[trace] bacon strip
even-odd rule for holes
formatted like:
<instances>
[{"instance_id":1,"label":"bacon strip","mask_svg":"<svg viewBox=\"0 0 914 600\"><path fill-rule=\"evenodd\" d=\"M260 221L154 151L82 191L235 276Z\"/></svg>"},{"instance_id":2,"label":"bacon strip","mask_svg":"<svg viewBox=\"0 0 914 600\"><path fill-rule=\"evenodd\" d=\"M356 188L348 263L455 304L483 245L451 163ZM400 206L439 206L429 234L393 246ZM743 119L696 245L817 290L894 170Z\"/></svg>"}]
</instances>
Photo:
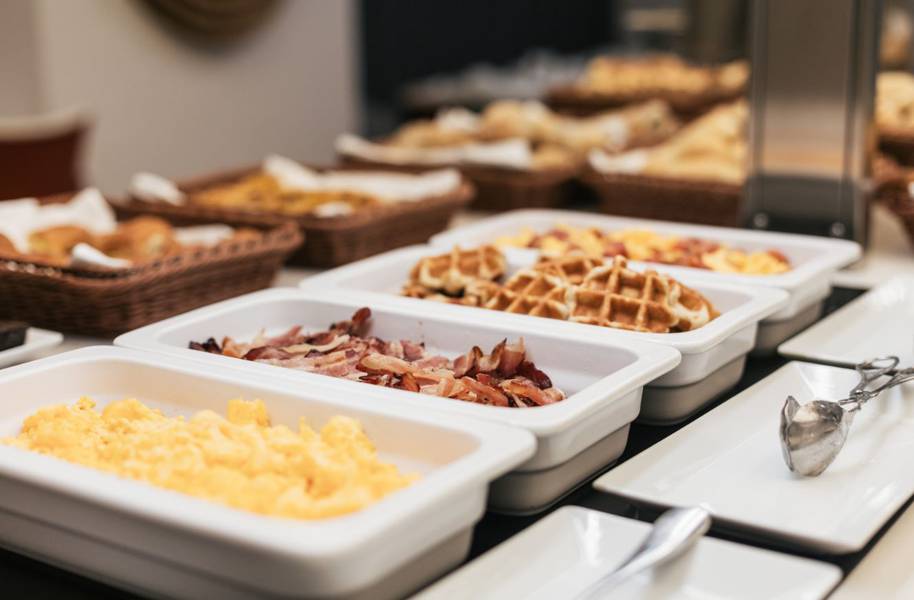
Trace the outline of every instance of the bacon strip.
<instances>
[{"instance_id":1,"label":"bacon strip","mask_svg":"<svg viewBox=\"0 0 914 600\"><path fill-rule=\"evenodd\" d=\"M270 339L260 334L249 344L236 342L230 337L224 338L221 347L212 337L201 343L191 342L189 348L224 355L387 387L499 407L524 407L541 406L564 400L564 393L553 387L550 378L527 359L523 338L511 344L504 338L487 354L477 346L452 361L445 357L427 353L424 344L406 340L385 341L376 337L366 337L363 332L368 328L371 312L368 308L360 308L349 321L333 323L327 331L302 334L300 325Z\"/></svg>"}]
</instances>

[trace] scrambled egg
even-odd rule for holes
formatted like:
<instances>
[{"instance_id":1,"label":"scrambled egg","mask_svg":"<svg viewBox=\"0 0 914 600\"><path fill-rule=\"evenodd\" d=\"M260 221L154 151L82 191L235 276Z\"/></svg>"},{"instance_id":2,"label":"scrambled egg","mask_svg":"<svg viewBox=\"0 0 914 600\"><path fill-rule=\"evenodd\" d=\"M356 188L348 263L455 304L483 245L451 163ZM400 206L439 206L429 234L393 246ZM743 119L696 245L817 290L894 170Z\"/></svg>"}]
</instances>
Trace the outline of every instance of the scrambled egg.
<instances>
[{"instance_id":1,"label":"scrambled egg","mask_svg":"<svg viewBox=\"0 0 914 600\"><path fill-rule=\"evenodd\" d=\"M618 253L622 247L631 260L679 264L689 253L679 245L683 238L675 236L665 236L648 230L628 229L612 232L604 232L590 228L579 228L559 223L550 231L541 235L532 229L525 228L515 235L501 236L495 242L497 247L537 248L545 256L553 257L582 252L588 256L599 258ZM719 245L716 249L700 252L697 256L705 267L716 272L762 275L782 273L790 270L790 263L769 251L748 252Z\"/></svg>"},{"instance_id":2,"label":"scrambled egg","mask_svg":"<svg viewBox=\"0 0 914 600\"><path fill-rule=\"evenodd\" d=\"M335 416L317 433L301 418L298 433L284 426L272 426L263 401L230 400L226 418L206 409L188 419L168 417L133 398L113 402L99 413L91 399L84 397L71 406L57 405L43 408L27 418L18 437L4 439L1 443L48 455L115 474L264 515L304 519L326 518L356 511L411 483L416 477L399 473L397 466L379 461L374 447L355 419Z\"/></svg>"}]
</instances>

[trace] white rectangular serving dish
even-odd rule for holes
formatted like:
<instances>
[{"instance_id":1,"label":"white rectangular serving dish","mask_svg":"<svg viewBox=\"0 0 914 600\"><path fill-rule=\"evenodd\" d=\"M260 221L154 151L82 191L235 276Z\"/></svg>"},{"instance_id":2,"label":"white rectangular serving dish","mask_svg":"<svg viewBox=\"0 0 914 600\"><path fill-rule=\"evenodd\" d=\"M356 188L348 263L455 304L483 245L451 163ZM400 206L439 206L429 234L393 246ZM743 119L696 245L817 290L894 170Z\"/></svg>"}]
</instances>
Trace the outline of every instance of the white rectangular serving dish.
<instances>
[{"instance_id":1,"label":"white rectangular serving dish","mask_svg":"<svg viewBox=\"0 0 914 600\"><path fill-rule=\"evenodd\" d=\"M413 600L446 600L453 599L498 600L506 599L545 600L575 597L634 551L648 534L651 524L576 506L564 506L417 595ZM604 597L622 600L687 600L708 599L772 600L776 598L798 600L822 600L841 578L841 571L834 565L706 537L670 563L636 575L606 593Z\"/></svg>"},{"instance_id":2,"label":"white rectangular serving dish","mask_svg":"<svg viewBox=\"0 0 914 600\"><path fill-rule=\"evenodd\" d=\"M369 405L349 399L345 390L316 384L292 389L240 371L210 367L172 357L109 347L95 347L61 354L0 372L4 401L0 407L0 437L17 433L25 416L44 406L72 402L86 394L101 404L131 396L172 414L191 414L207 408L224 414L229 398L263 399L275 423L295 427L302 416L318 427L335 414L358 418L383 457L422 479L359 512L329 519L310 521L265 517L19 449L0 445L0 543L9 548L120 586L162 596L239 598L267 595L287 597L399 597L461 561L468 550L473 526L484 511L488 482L530 457L534 450L534 438L522 430L449 415L408 413L394 403Z\"/></svg>"},{"instance_id":3,"label":"white rectangular serving dish","mask_svg":"<svg viewBox=\"0 0 914 600\"><path fill-rule=\"evenodd\" d=\"M31 327L27 330L25 340L23 344L0 351L0 368L20 363L31 359L39 353L43 351L54 347L60 344L63 340L63 336L60 332Z\"/></svg>"},{"instance_id":4,"label":"white rectangular serving dish","mask_svg":"<svg viewBox=\"0 0 914 600\"><path fill-rule=\"evenodd\" d=\"M677 351L645 343L621 343L611 340L580 340L568 335L507 323L494 312L468 314L438 311L438 306L402 304L381 296L365 298L337 292L315 294L296 289L276 289L262 291L201 308L122 335L114 341L118 345L163 353L180 358L287 381L292 386L329 381L352 397L374 405L391 400L408 410L423 413L435 410L517 426L529 431L538 438L536 454L494 485L490 502L498 509L529 512L545 507L591 474L615 460L624 449L628 426L639 413L642 386L678 365L680 357ZM188 342L230 336L238 340L250 340L263 328L270 334L279 333L297 324L312 332L325 330L331 323L347 319L363 305L372 309L372 323L368 333L386 339L406 339L425 342L429 350L452 358L465 353L476 344L486 352L502 339L516 340L522 337L530 357L568 396L564 401L544 407L514 408L488 406L383 387L188 349Z\"/></svg>"},{"instance_id":5,"label":"white rectangular serving dish","mask_svg":"<svg viewBox=\"0 0 914 600\"><path fill-rule=\"evenodd\" d=\"M914 365L914 277L909 276L895 278L882 284L851 302L807 330L784 343L778 349L780 354L790 358L844 366L852 366L863 361L889 355L899 356L902 368Z\"/></svg>"},{"instance_id":6,"label":"white rectangular serving dish","mask_svg":"<svg viewBox=\"0 0 914 600\"><path fill-rule=\"evenodd\" d=\"M800 546L825 553L841 554L859 551L914 493L914 471L909 467L914 441L914 386L908 384L888 391L868 403L856 417L843 450L829 468L819 477L801 477L790 472L784 463L778 436L781 409L788 395L793 395L801 404L816 399L843 399L860 378L853 370L793 361L677 432L595 480L595 489L632 499L636 503L662 507L700 505L711 511L717 524L792 546Z\"/></svg>"},{"instance_id":7,"label":"white rectangular serving dish","mask_svg":"<svg viewBox=\"0 0 914 600\"><path fill-rule=\"evenodd\" d=\"M697 330L667 334L636 332L535 317L497 312L502 322L537 331L553 331L577 339L631 341L645 341L673 347L683 355L679 366L651 383L646 390L641 416L652 423L669 423L682 420L737 382L732 376L715 378L714 385L698 385L688 388L691 384L702 384L714 373L743 357L753 348L759 321L776 311L787 301L787 293L783 290L735 285L683 276L681 280L705 294L723 314ZM494 312L474 307L459 306L400 296L399 291L408 278L411 268L422 257L439 253L441 249L428 246L411 246L382 254L305 279L300 284L302 288L316 293L333 289L345 290L371 303L373 297L387 299L411 310L421 310L430 305L440 314L466 315L465 319L475 319L477 315L488 315ZM651 398L652 389L665 388L658 401ZM509 273L520 268L509 259Z\"/></svg>"},{"instance_id":8,"label":"white rectangular serving dish","mask_svg":"<svg viewBox=\"0 0 914 600\"><path fill-rule=\"evenodd\" d=\"M756 350L762 353L772 352L778 344L816 320L831 289L830 279L833 272L861 258L861 249L858 243L836 239L766 231L750 230L639 219L561 210L519 210L504 213L440 233L431 238L430 243L441 248L449 248L455 245L470 247L493 242L499 237L519 233L524 227L540 232L548 231L558 223L614 231L630 228L648 229L661 234L693 237L719 242L750 251L774 249L783 252L791 261L794 269L782 274L760 276L720 273L702 269L653 263L644 263L677 277L684 276L742 285L774 287L788 292L789 298L785 305L760 323ZM536 250L508 249L509 253L531 261L537 256Z\"/></svg>"}]
</instances>

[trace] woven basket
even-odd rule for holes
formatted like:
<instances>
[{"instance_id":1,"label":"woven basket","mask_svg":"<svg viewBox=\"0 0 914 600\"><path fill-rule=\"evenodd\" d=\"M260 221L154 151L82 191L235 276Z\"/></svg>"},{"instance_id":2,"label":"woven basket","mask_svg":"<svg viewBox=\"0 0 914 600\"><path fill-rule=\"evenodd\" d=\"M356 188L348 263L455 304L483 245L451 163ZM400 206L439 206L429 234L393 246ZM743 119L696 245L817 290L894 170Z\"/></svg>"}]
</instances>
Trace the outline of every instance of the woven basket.
<instances>
[{"instance_id":1,"label":"woven basket","mask_svg":"<svg viewBox=\"0 0 914 600\"><path fill-rule=\"evenodd\" d=\"M182 225L200 224L216 221L236 226L267 227L293 221L304 235L304 244L289 258L289 264L323 268L335 267L396 248L428 241L430 237L446 228L455 212L468 204L473 194L473 186L467 182L463 182L457 191L441 196L428 198L418 202L408 202L358 211L352 215L324 218L312 216L293 217L282 215L212 207L192 206L175 206L163 203L147 203L134 198L115 204L115 210L121 219L147 214L156 215ZM185 192L192 192L238 180L259 170L258 166L219 173L183 182L178 187Z\"/></svg>"},{"instance_id":2,"label":"woven basket","mask_svg":"<svg viewBox=\"0 0 914 600\"><path fill-rule=\"evenodd\" d=\"M192 309L269 286L286 258L302 241L295 225L286 224L264 229L262 238L226 242L209 248L184 252L132 268L116 271L51 267L25 261L0 258L0 318L26 321L32 325L69 333L103 337L110 337Z\"/></svg>"},{"instance_id":3,"label":"woven basket","mask_svg":"<svg viewBox=\"0 0 914 600\"><path fill-rule=\"evenodd\" d=\"M890 157L880 156L873 161L873 172L872 176L873 186L871 199L884 205L899 218L912 245L914 245L914 201L909 190L909 184L914 181L914 168L902 166Z\"/></svg>"},{"instance_id":4,"label":"woven basket","mask_svg":"<svg viewBox=\"0 0 914 600\"><path fill-rule=\"evenodd\" d=\"M880 128L878 136L880 150L889 155L903 165L909 165L914 166L914 130L908 129L902 129Z\"/></svg>"},{"instance_id":5,"label":"woven basket","mask_svg":"<svg viewBox=\"0 0 914 600\"><path fill-rule=\"evenodd\" d=\"M581 176L582 181L595 192L600 199L601 210L605 213L642 218L725 226L739 226L743 191L742 186L720 182L667 178L630 174L605 174L588 169Z\"/></svg>"},{"instance_id":6,"label":"woven basket","mask_svg":"<svg viewBox=\"0 0 914 600\"><path fill-rule=\"evenodd\" d=\"M525 208L555 208L566 204L574 197L577 169L555 169L536 171L525 171L478 165L461 165L455 167L473 184L475 191L471 206L475 209L489 211L506 211ZM351 168L378 168L398 170L408 172L418 172L442 168L447 166L395 165L373 162L347 156L339 156L341 163Z\"/></svg>"},{"instance_id":7,"label":"woven basket","mask_svg":"<svg viewBox=\"0 0 914 600\"><path fill-rule=\"evenodd\" d=\"M552 109L561 113L582 116L590 116L598 113L652 100L659 99L668 102L676 114L685 121L691 120L705 113L718 104L731 102L743 97L743 91L727 92L712 90L701 93L677 93L650 91L634 94L601 94L584 92L572 85L555 86L546 93L545 103Z\"/></svg>"}]
</instances>

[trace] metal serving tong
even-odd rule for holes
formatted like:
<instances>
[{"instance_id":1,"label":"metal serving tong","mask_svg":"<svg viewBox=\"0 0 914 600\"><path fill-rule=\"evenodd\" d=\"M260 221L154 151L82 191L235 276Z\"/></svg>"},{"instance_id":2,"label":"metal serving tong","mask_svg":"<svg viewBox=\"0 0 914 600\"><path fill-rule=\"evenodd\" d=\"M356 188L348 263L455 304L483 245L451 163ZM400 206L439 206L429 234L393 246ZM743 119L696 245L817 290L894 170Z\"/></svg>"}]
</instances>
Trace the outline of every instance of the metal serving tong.
<instances>
[{"instance_id":1,"label":"metal serving tong","mask_svg":"<svg viewBox=\"0 0 914 600\"><path fill-rule=\"evenodd\" d=\"M819 476L833 462L845 444L854 416L869 401L885 390L914 379L914 368L898 369L899 359L896 355L861 362L854 367L860 376L860 381L849 393L847 398L837 401L815 400L801 406L793 396L788 396L782 409L779 433L784 460L791 471L804 476Z\"/></svg>"}]
</instances>

